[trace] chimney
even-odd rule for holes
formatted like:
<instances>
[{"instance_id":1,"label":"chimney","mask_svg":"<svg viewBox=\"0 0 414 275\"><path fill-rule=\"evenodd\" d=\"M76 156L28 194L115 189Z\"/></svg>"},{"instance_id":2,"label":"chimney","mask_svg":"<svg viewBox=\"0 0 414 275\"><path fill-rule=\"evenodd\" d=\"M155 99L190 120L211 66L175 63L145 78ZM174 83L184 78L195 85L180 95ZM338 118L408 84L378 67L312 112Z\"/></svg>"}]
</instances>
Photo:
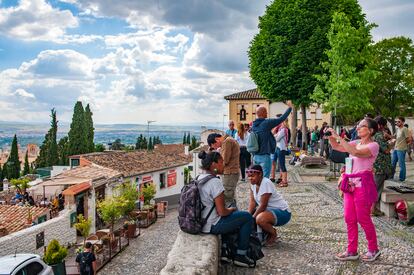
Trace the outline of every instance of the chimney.
<instances>
[{"instance_id":1,"label":"chimney","mask_svg":"<svg viewBox=\"0 0 414 275\"><path fill-rule=\"evenodd\" d=\"M187 145L185 145L184 149L184 153L185 155L189 155L189 146Z\"/></svg>"}]
</instances>

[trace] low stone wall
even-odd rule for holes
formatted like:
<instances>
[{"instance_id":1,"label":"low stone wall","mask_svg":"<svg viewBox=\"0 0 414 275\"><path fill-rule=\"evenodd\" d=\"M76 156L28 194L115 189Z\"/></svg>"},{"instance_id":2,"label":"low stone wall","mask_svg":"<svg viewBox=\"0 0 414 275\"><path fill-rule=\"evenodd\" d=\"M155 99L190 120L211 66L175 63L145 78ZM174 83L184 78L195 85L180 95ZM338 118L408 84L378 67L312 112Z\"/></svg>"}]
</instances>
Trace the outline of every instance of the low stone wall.
<instances>
[{"instance_id":1,"label":"low stone wall","mask_svg":"<svg viewBox=\"0 0 414 275\"><path fill-rule=\"evenodd\" d=\"M166 266L161 270L160 274L163 275L181 274L214 275L218 273L219 249L219 240L218 236L208 234L192 235L179 231L177 238L171 251L169 252Z\"/></svg>"},{"instance_id":2,"label":"low stone wall","mask_svg":"<svg viewBox=\"0 0 414 275\"><path fill-rule=\"evenodd\" d=\"M53 239L57 239L61 245L65 245L76 242L76 230L74 227L70 227L70 215L74 210L65 210L60 213L59 217L54 218L40 224L8 235L0 238L0 256L17 253L33 253L43 255L45 251L43 247L36 249L36 235L41 232L44 232L44 241L45 247Z\"/></svg>"}]
</instances>

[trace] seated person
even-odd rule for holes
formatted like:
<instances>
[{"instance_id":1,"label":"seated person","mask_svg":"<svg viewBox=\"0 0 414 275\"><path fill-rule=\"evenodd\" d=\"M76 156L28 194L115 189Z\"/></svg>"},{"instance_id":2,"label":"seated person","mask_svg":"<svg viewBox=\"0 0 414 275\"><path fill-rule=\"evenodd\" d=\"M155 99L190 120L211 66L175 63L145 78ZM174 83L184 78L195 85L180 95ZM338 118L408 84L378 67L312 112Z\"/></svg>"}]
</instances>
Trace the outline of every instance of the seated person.
<instances>
[{"instance_id":1,"label":"seated person","mask_svg":"<svg viewBox=\"0 0 414 275\"><path fill-rule=\"evenodd\" d=\"M16 200L23 199L23 195L19 192L21 191L17 191L15 197L14 195L14 200Z\"/></svg>"},{"instance_id":2,"label":"seated person","mask_svg":"<svg viewBox=\"0 0 414 275\"><path fill-rule=\"evenodd\" d=\"M46 199L48 198L44 198L40 203L40 206L49 206L50 204L50 202Z\"/></svg>"},{"instance_id":3,"label":"seated person","mask_svg":"<svg viewBox=\"0 0 414 275\"><path fill-rule=\"evenodd\" d=\"M287 202L283 198L277 191L273 183L267 178L263 177L263 171L261 165L252 165L247 171L247 175L251 183L250 198L248 211L251 213L256 220L257 225L268 234L268 237L265 244L267 246L275 246L277 238L277 233L274 226L281 226L286 224L290 221L291 215Z\"/></svg>"},{"instance_id":4,"label":"seated person","mask_svg":"<svg viewBox=\"0 0 414 275\"><path fill-rule=\"evenodd\" d=\"M238 232L238 248L233 263L238 266L248 267L254 264L254 261L247 256L247 250L249 246L249 239L252 231L253 221L251 214L245 211L237 211L235 207L226 208L224 197L224 188L220 178L213 178L208 181L199 187L201 201L205 206L202 212L202 217L205 218L215 204L215 208L211 213L207 220L205 225L202 230L205 233L210 233L216 235ZM210 174L214 175L222 174L224 168L223 159L219 152L208 152L203 151L198 154L201 161L203 173L198 177L199 181ZM226 250L222 250L221 260L230 262Z\"/></svg>"}]
</instances>

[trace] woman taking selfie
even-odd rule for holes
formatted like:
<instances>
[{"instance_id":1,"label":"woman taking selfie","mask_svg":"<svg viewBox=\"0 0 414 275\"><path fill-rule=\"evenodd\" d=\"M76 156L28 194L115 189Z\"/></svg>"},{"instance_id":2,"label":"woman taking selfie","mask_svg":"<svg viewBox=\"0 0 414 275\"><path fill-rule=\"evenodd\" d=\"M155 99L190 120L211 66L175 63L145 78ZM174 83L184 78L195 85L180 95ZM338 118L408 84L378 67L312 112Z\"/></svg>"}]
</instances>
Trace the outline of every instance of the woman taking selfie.
<instances>
[{"instance_id":1,"label":"woman taking selfie","mask_svg":"<svg viewBox=\"0 0 414 275\"><path fill-rule=\"evenodd\" d=\"M344 218L347 226L348 242L347 251L336 255L337 259L342 261L355 260L359 259L358 248L358 222L364 230L368 245L368 252L362 256L362 261L374 261L380 254L377 241L376 230L370 215L372 205L376 202L377 196L377 192L373 172L373 165L378 154L379 150L379 144L373 141L373 137L378 129L378 125L373 119L365 118L359 122L356 128L360 140L351 141L349 143L339 136L332 128L328 129L331 134L329 141L335 151L336 150L349 153L351 158L346 161L346 173L342 175L342 179L340 187L344 194Z\"/></svg>"}]
</instances>

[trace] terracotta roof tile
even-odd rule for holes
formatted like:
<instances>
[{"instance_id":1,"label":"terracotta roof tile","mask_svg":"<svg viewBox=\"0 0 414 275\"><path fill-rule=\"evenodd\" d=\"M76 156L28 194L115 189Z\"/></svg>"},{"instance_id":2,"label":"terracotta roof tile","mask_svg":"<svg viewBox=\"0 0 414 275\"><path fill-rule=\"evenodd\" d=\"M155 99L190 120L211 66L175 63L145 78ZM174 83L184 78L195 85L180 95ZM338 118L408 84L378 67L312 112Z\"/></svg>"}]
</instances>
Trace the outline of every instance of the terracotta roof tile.
<instances>
[{"instance_id":1,"label":"terracotta roof tile","mask_svg":"<svg viewBox=\"0 0 414 275\"><path fill-rule=\"evenodd\" d=\"M84 191L88 190L91 186L88 182L83 182L85 183L80 183L72 186L68 188L63 191L62 195L76 195Z\"/></svg>"},{"instance_id":2,"label":"terracotta roof tile","mask_svg":"<svg viewBox=\"0 0 414 275\"><path fill-rule=\"evenodd\" d=\"M47 208L39 207L31 207L12 205L0 205L0 227L7 229L8 234L19 231L27 227L28 227L27 220L29 213L29 208L31 213L33 220L37 220L40 216L47 215L49 211Z\"/></svg>"},{"instance_id":3,"label":"terracotta roof tile","mask_svg":"<svg viewBox=\"0 0 414 275\"><path fill-rule=\"evenodd\" d=\"M112 151L96 153L81 155L81 157L97 165L111 169L121 173L125 177L133 176L166 169L172 168L190 163L192 160L192 155L184 155L184 149L182 154L176 152L168 153L163 153L156 150L152 151L140 150L128 152L122 151Z\"/></svg>"},{"instance_id":4,"label":"terracotta roof tile","mask_svg":"<svg viewBox=\"0 0 414 275\"><path fill-rule=\"evenodd\" d=\"M249 99L247 100L256 99L266 99L266 97L262 96L257 88L255 88L253 89L236 93L223 97L227 100L244 100Z\"/></svg>"}]
</instances>

